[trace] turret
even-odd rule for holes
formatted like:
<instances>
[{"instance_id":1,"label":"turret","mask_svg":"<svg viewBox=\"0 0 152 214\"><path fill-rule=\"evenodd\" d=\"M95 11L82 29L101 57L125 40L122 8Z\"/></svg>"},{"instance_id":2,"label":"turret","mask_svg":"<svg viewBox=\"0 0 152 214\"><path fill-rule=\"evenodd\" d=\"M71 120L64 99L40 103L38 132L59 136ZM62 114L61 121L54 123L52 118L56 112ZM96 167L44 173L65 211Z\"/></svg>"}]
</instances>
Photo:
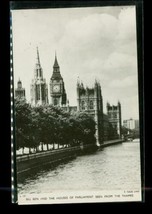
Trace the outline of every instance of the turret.
<instances>
[{"instance_id":1,"label":"turret","mask_svg":"<svg viewBox=\"0 0 152 214\"><path fill-rule=\"evenodd\" d=\"M22 88L22 83L20 79L19 79L17 83L17 88L15 90L15 98L22 99L26 100L25 99L25 88Z\"/></svg>"},{"instance_id":2,"label":"turret","mask_svg":"<svg viewBox=\"0 0 152 214\"><path fill-rule=\"evenodd\" d=\"M22 88L22 83L20 79L19 79L17 83L17 88L20 89Z\"/></svg>"}]
</instances>

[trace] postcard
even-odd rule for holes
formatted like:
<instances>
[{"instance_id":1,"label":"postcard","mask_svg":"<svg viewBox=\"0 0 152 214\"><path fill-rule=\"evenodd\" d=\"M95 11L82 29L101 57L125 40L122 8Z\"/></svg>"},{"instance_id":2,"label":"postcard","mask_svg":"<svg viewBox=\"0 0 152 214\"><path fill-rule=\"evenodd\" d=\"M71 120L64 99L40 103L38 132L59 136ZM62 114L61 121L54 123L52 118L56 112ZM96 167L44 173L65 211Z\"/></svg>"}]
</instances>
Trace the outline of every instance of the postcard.
<instances>
[{"instance_id":1,"label":"postcard","mask_svg":"<svg viewBox=\"0 0 152 214\"><path fill-rule=\"evenodd\" d=\"M12 171L12 202L21 204L43 204L82 203L138 201L142 201L141 142L140 133L138 67L136 5L114 6L83 7L57 8L25 8L17 9L11 8L11 39L11 74L12 134Z\"/></svg>"}]
</instances>

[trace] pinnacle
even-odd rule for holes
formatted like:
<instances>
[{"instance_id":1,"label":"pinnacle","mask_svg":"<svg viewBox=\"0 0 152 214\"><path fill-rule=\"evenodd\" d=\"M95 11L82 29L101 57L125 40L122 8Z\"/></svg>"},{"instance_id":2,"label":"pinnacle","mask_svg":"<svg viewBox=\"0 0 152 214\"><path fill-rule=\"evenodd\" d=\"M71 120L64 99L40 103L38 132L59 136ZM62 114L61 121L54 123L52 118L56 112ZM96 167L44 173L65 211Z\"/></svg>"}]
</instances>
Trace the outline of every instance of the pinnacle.
<instances>
[{"instance_id":1,"label":"pinnacle","mask_svg":"<svg viewBox=\"0 0 152 214\"><path fill-rule=\"evenodd\" d=\"M55 57L54 66L52 67L59 67L59 65L57 60L56 51L55 53Z\"/></svg>"}]
</instances>

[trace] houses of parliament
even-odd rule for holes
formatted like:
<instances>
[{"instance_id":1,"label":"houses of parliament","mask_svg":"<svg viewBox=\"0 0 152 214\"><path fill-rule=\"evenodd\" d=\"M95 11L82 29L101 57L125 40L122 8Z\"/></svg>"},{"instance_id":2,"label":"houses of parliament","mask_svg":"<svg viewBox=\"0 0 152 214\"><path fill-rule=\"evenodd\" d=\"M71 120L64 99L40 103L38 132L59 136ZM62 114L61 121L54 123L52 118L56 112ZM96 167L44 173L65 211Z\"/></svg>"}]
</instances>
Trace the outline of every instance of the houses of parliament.
<instances>
[{"instance_id":1,"label":"houses of parliament","mask_svg":"<svg viewBox=\"0 0 152 214\"><path fill-rule=\"evenodd\" d=\"M77 106L69 106L69 101L67 100L67 96L66 89L63 78L61 75L60 68L57 58L56 53L54 62L52 75L50 78L49 87L49 91L46 82L46 80L43 75L43 70L41 66L39 52L37 47L37 55L35 67L34 72L34 76L31 82L30 88L31 100L31 105L34 106L46 105L50 104L55 106L58 106L65 110L70 112L75 111L85 112L91 115L94 119L96 123L96 141L97 145L102 144L106 140L118 138L121 138L121 105L119 101L117 105L111 105L108 102L106 108L108 113L104 114L103 111L103 100L101 86L99 82L97 81L94 82L94 87L90 88L84 86L82 82L78 81L76 86L77 98ZM21 80L18 80L17 84L17 88L15 90L15 98L24 99L26 100L25 88L23 88ZM50 103L49 102L50 99Z\"/></svg>"}]
</instances>

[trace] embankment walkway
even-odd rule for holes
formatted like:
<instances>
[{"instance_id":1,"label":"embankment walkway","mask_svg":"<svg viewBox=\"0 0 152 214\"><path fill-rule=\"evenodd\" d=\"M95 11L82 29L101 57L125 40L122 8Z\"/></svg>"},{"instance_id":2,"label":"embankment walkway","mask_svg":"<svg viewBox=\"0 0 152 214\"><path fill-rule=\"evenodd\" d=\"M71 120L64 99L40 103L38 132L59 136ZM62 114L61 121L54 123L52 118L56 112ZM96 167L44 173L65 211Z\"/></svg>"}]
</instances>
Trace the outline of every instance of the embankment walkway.
<instances>
[{"instance_id":1,"label":"embankment walkway","mask_svg":"<svg viewBox=\"0 0 152 214\"><path fill-rule=\"evenodd\" d=\"M45 151L37 153L32 154L28 154L20 156L17 156L16 160L17 166L17 174L19 174L30 170L33 168L41 167L44 165L49 164L54 165L66 160L73 158L77 156L85 154L88 152L93 152L97 150L94 145L90 144L91 145L79 146L64 148L62 148L54 150ZM115 145L123 142L123 140L119 139L115 139L117 140L105 141L101 146L100 144L99 150L104 148L105 147Z\"/></svg>"}]
</instances>

